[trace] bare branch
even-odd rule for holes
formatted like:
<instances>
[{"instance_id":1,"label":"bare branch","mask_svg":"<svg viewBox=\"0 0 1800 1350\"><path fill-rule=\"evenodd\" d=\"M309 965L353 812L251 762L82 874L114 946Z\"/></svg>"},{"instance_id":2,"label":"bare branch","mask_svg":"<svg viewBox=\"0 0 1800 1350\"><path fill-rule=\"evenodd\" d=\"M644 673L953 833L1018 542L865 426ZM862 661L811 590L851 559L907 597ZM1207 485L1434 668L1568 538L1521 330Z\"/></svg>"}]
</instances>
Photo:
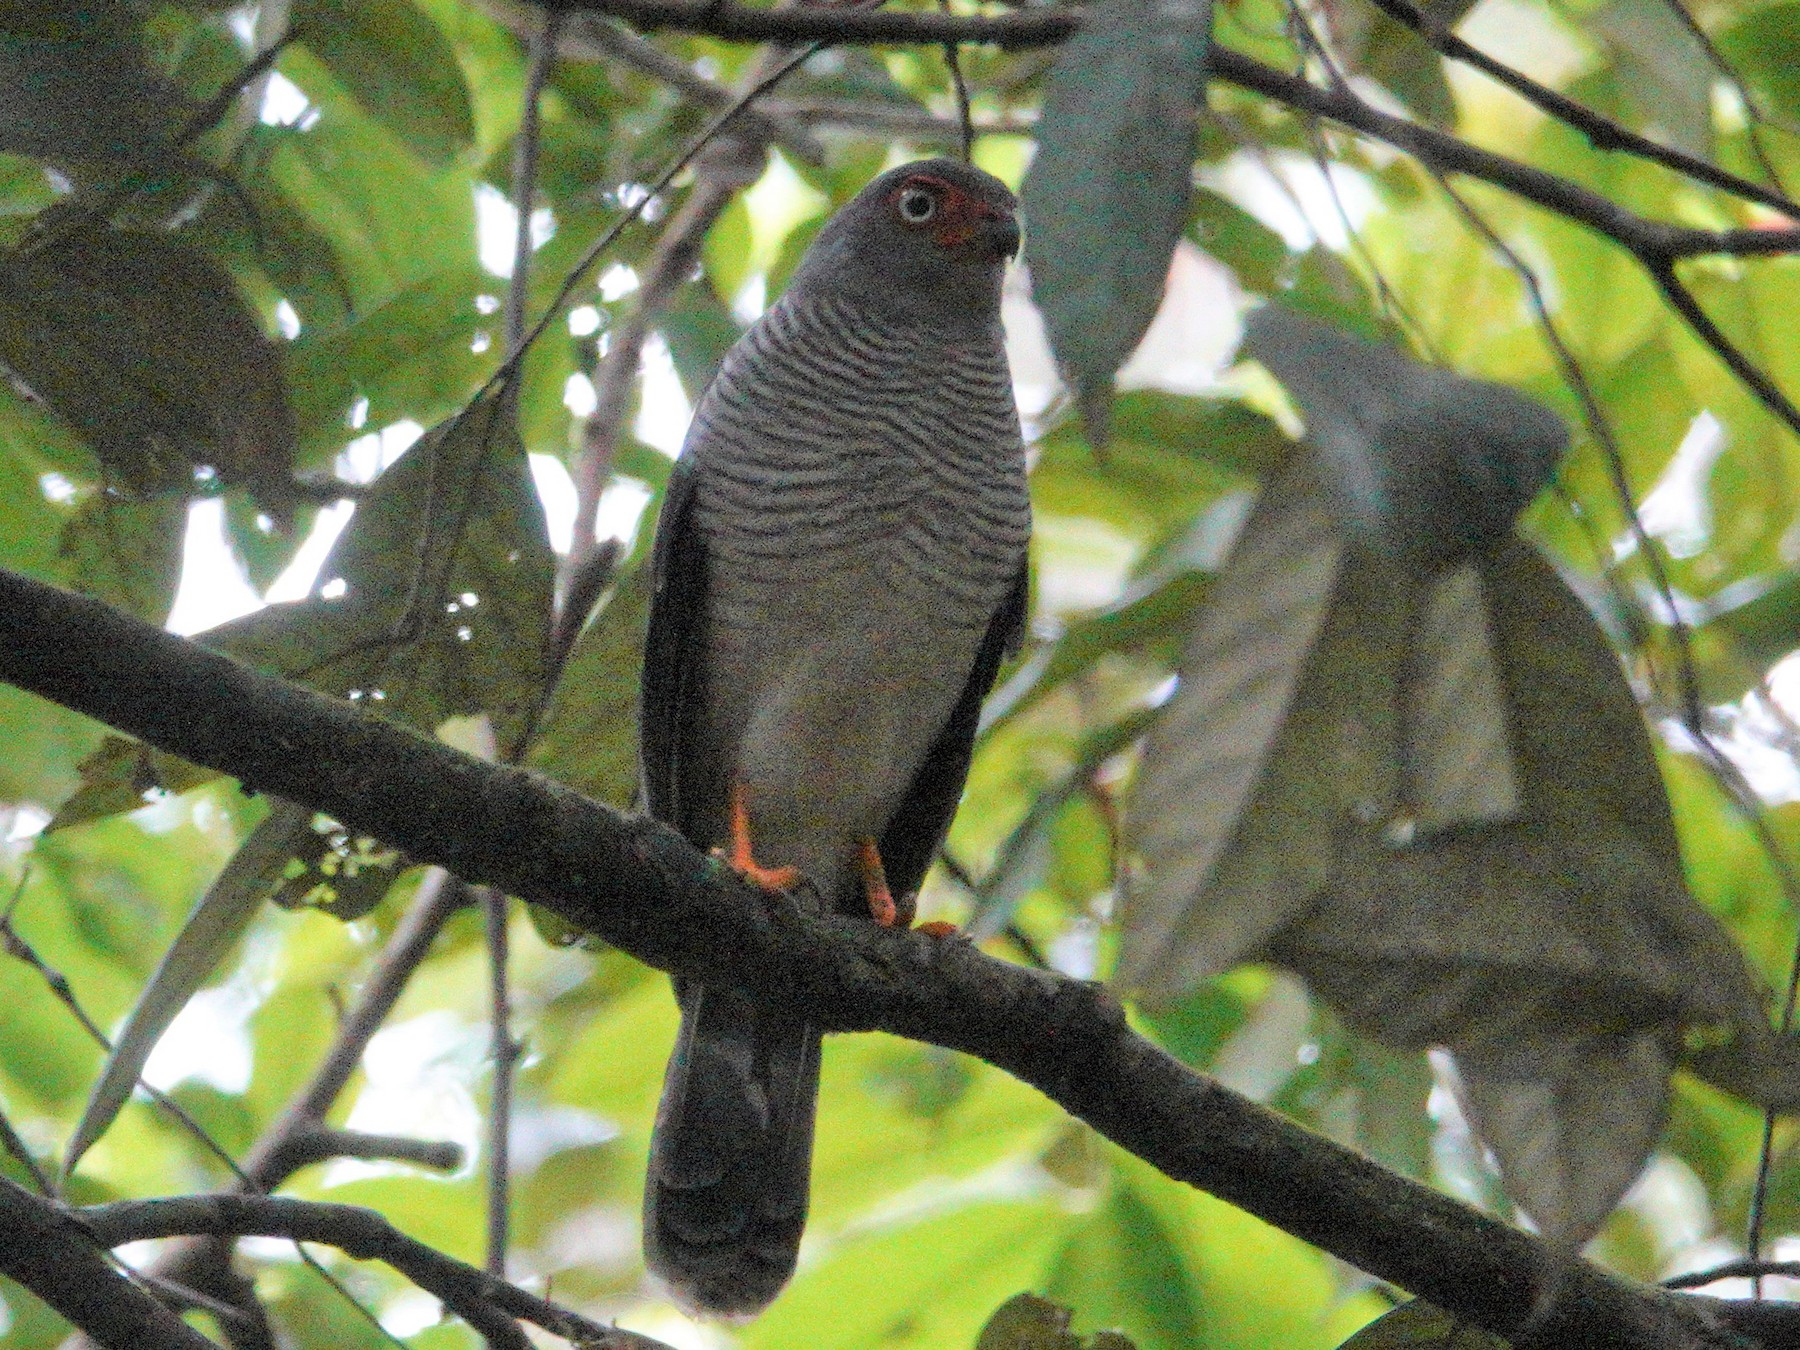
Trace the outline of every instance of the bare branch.
<instances>
[{"instance_id":1,"label":"bare branch","mask_svg":"<svg viewBox=\"0 0 1800 1350\"><path fill-rule=\"evenodd\" d=\"M1533 1318L1545 1257L1537 1240L1303 1129L1187 1068L1131 1030L1119 1006L1101 987L996 961L965 942L884 929L756 891L660 822L623 815L515 767L487 763L341 702L268 676L85 598L0 570L0 677L266 791L308 804L359 831L535 902L658 968L738 988L829 1031L881 1029L975 1055L1043 1091L1074 1115L1173 1178L1204 1189L1502 1336L1531 1324L1547 1341L1602 1349L1722 1345L1716 1325L1755 1315L1723 1302L1687 1301L1634 1286L1579 1262L1565 1269L1554 1308Z\"/></svg>"},{"instance_id":2,"label":"bare branch","mask_svg":"<svg viewBox=\"0 0 1800 1350\"><path fill-rule=\"evenodd\" d=\"M288 1137L280 1151L270 1158L269 1170L280 1172L284 1178L304 1167L338 1158L407 1162L436 1171L452 1171L462 1165L464 1151L455 1143L369 1133L345 1129L318 1127L300 1131Z\"/></svg>"}]
</instances>

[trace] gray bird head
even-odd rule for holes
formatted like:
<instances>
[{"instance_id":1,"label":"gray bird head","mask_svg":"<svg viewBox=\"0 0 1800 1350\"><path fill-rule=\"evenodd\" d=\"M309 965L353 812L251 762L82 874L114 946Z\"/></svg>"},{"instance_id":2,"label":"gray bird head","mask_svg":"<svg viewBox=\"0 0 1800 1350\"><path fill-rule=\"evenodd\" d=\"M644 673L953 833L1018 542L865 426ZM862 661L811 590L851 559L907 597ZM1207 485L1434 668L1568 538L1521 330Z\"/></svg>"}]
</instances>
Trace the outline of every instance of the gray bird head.
<instances>
[{"instance_id":1,"label":"gray bird head","mask_svg":"<svg viewBox=\"0 0 1800 1350\"><path fill-rule=\"evenodd\" d=\"M793 287L812 291L827 290L940 326L986 328L997 320L1003 265L1018 252L1021 237L1015 196L999 179L971 166L947 158L911 163L878 176L824 226L794 275Z\"/></svg>"}]
</instances>

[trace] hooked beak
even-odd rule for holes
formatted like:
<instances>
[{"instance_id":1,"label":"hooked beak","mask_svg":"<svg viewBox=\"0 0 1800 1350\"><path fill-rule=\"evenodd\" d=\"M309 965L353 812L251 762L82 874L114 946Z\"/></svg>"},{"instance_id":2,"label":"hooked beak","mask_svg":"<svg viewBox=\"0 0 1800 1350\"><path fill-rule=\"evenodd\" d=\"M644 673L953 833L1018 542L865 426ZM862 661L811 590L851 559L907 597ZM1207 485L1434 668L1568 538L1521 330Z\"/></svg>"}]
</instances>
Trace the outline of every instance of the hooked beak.
<instances>
[{"instance_id":1,"label":"hooked beak","mask_svg":"<svg viewBox=\"0 0 1800 1350\"><path fill-rule=\"evenodd\" d=\"M998 214L981 220L979 228L982 239L996 260L1016 258L1023 238L1021 228L1016 218L1010 214Z\"/></svg>"}]
</instances>

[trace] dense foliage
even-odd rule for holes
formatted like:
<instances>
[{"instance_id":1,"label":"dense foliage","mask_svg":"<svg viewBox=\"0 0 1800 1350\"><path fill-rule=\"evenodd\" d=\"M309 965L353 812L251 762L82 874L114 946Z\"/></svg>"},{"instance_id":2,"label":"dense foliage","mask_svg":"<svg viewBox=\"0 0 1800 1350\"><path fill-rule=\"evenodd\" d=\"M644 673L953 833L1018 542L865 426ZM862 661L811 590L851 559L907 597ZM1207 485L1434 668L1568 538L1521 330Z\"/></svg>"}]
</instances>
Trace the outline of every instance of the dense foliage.
<instances>
[{"instance_id":1,"label":"dense foliage","mask_svg":"<svg viewBox=\"0 0 1800 1350\"><path fill-rule=\"evenodd\" d=\"M996 692L948 855L921 900L999 956L1100 979L1126 968L1138 1025L1181 1060L1400 1171L1546 1231L1643 1282L1800 1240L1800 1135L1776 1120L1763 1186L1764 1105L1800 1101L1794 1055L1760 1017L1789 985L1796 936L1799 413L1800 242L1782 183L1800 180L1800 5L1534 0L1408 5L1103 1L1085 29L961 46L955 78L941 43L826 47L761 96L667 192L644 189L779 58L735 38L628 30L602 3L561 16L549 62L538 8L463 0L12 5L0 34L0 266L0 566L71 587L486 756L522 762L607 803L630 806L647 528L690 402L831 210L888 163L957 147L965 83L977 162L1024 188L1037 308L1017 275L1006 308L1031 448L1036 522L1031 640ZM995 1068L884 1034L828 1042L808 1244L792 1289L750 1326L694 1325L645 1285L637 1242L644 1150L676 1015L665 976L510 907L511 1053L491 1036L492 897L462 897L382 845L0 684L0 1115L9 1126L0 1174L80 1203L231 1188L221 1151L287 1195L367 1205L438 1249L479 1264L494 1241L489 1186L496 1061L510 1068L510 1279L675 1346L965 1348L1012 1295L1031 1289L1146 1350L1336 1347L1402 1297L1275 1228L1161 1175ZM270 1318L296 1346L474 1345L477 1335L390 1269L262 1238L237 1248ZM319 1101L342 1157L267 1159L285 1110L335 1055L350 1083ZM5 1285L0 1335L23 1350L59 1344L69 1327L17 1284ZM1075 1345L1054 1314L1012 1307L983 1347ZM1461 41L1530 79L1536 105L1445 52ZM406 986L372 1026L346 1015L382 970ZM508 305L551 322L514 367ZM1286 307L1236 356L1244 315L1269 298ZM530 271L508 301L523 184ZM1339 571L1345 538L1379 556L1370 574ZM123 1046L111 1062L70 1005ZM1481 1138L1455 1100L1455 1050ZM1450 827L1439 854L1396 846ZM1450 659L1490 643L1488 674ZM1636 215L1607 232L1595 201Z\"/></svg>"}]
</instances>

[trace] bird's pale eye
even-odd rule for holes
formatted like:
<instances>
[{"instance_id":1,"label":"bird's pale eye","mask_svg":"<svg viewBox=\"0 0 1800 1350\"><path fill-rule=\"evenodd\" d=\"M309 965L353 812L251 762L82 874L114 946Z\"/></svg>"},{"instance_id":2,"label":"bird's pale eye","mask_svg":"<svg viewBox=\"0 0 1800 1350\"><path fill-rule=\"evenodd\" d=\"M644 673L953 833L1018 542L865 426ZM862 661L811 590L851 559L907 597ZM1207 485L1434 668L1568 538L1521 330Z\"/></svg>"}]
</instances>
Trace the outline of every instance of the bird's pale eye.
<instances>
[{"instance_id":1,"label":"bird's pale eye","mask_svg":"<svg viewBox=\"0 0 1800 1350\"><path fill-rule=\"evenodd\" d=\"M924 187L905 187L899 194L896 203L896 208L902 220L911 225L917 226L930 222L938 213L938 202L935 194Z\"/></svg>"}]
</instances>

